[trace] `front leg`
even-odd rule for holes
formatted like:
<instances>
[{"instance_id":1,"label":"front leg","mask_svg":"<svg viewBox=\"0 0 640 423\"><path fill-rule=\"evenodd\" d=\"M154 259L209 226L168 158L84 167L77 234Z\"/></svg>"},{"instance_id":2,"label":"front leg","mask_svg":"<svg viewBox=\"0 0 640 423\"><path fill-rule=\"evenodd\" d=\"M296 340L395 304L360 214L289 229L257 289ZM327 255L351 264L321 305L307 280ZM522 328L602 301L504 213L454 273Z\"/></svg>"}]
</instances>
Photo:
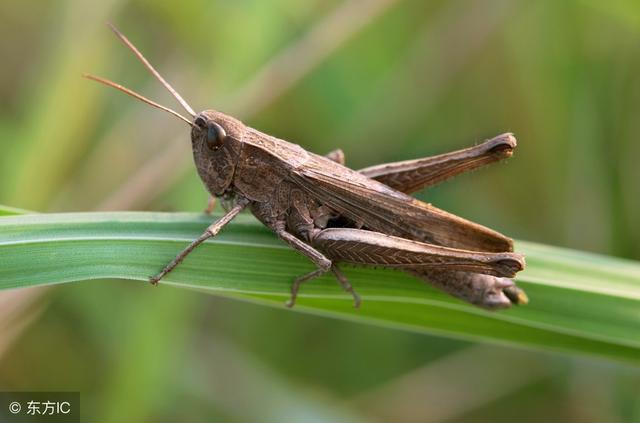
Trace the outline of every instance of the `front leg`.
<instances>
[{"instance_id":1,"label":"front leg","mask_svg":"<svg viewBox=\"0 0 640 423\"><path fill-rule=\"evenodd\" d=\"M191 253L194 249L206 240L218 234L221 229L225 226L243 210L249 203L246 199L239 199L234 206L230 209L228 213L223 216L207 228L201 236L194 241L171 261L168 265L164 267L160 273L150 278L151 284L156 285L164 276L170 272L185 259L187 255Z\"/></svg>"}]
</instances>

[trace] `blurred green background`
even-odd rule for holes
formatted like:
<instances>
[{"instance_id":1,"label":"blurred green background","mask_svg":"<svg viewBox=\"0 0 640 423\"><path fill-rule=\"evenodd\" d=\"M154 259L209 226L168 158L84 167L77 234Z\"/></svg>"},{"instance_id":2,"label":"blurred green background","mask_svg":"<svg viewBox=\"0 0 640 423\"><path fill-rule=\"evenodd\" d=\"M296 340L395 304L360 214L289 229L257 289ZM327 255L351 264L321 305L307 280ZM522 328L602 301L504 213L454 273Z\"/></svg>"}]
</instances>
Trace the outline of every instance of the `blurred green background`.
<instances>
[{"instance_id":1,"label":"blurred green background","mask_svg":"<svg viewBox=\"0 0 640 423\"><path fill-rule=\"evenodd\" d=\"M0 203L40 211L123 210L200 211L208 198L191 164L187 129L182 122L111 90L80 78L84 71L106 76L176 109L175 102L103 24L114 22L196 109L214 108L237 115L250 125L321 154L341 146L351 167L425 156L468 146L508 130L515 133L520 143L513 160L453 180L419 195L440 207L522 239L640 260L640 166L640 3L632 0L508 1L445 1L391 0L312 1L274 0L152 2L148 0L65 1L47 2L29 0L0 2ZM640 370L609 362L517 350L413 334L222 299L168 287L151 290L143 284L126 281L96 281L44 289L25 289L0 293L0 390L80 390L84 421L136 421L513 421L640 421Z\"/></svg>"}]
</instances>

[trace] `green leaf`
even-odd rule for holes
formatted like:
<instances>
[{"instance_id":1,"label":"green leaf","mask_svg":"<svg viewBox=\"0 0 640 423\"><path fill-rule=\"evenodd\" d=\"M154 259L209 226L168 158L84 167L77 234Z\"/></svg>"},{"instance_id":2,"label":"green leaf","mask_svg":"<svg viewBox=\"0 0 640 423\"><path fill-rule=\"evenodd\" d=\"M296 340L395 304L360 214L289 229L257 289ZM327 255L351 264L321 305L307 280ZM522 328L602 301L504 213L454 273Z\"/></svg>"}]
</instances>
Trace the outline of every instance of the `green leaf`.
<instances>
[{"instance_id":1,"label":"green leaf","mask_svg":"<svg viewBox=\"0 0 640 423\"><path fill-rule=\"evenodd\" d=\"M423 333L530 348L598 356L640 364L640 264L619 259L518 241L516 249L526 255L528 266L518 277L518 283L530 297L530 305L499 312L488 312L460 302L418 280L397 271L346 267L347 276L364 299L360 310L353 309L351 299L331 277L323 277L303 286L295 311L312 313ZM4 289L93 279L116 278L146 281L203 231L213 218L197 214L167 213L77 213L71 214L37 214L0 217L0 289ZM284 308L292 279L313 269L312 264L282 243L250 215L241 215L216 238L200 246L173 272L156 289L165 289L173 285Z\"/></svg>"},{"instance_id":2,"label":"green leaf","mask_svg":"<svg viewBox=\"0 0 640 423\"><path fill-rule=\"evenodd\" d=\"M1 205L0 206L0 216L7 216L24 214L31 213L33 213L29 211L24 209L15 208L7 206Z\"/></svg>"}]
</instances>

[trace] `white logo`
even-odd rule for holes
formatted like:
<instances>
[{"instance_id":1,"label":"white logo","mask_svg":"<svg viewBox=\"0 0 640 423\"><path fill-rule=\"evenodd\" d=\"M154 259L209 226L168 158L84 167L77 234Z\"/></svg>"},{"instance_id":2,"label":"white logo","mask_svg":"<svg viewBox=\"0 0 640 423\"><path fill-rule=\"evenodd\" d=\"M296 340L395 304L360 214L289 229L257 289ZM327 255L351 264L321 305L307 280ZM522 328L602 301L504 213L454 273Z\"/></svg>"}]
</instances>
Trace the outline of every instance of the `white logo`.
<instances>
[{"instance_id":1,"label":"white logo","mask_svg":"<svg viewBox=\"0 0 640 423\"><path fill-rule=\"evenodd\" d=\"M16 401L9 403L9 411L13 414L18 414L21 410L21 406L19 402L14 402Z\"/></svg>"}]
</instances>

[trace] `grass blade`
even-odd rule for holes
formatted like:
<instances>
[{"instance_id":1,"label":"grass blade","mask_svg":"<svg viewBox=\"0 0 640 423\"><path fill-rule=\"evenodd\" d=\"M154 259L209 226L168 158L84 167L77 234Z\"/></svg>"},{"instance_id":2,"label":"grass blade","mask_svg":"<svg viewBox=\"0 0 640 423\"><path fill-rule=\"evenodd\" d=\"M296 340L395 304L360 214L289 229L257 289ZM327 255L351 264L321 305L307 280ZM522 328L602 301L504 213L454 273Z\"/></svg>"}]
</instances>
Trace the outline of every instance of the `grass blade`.
<instances>
[{"instance_id":1,"label":"grass blade","mask_svg":"<svg viewBox=\"0 0 640 423\"><path fill-rule=\"evenodd\" d=\"M418 332L522 347L591 355L640 364L640 264L630 261L519 241L517 250L526 254L528 266L517 281L528 293L531 304L495 314L462 303L415 279L395 271L346 267L346 273L363 298L361 310L353 310L350 296L344 293L331 277L323 277L303 287L296 310ZM179 213L118 213L37 214L0 217L0 289L4 289L94 279L117 278L145 281L205 229L212 219L204 215ZM285 246L251 216L242 214L214 240L205 243L161 283L159 289L174 285L284 308L292 278L313 269L312 265L299 254Z\"/></svg>"},{"instance_id":2,"label":"grass blade","mask_svg":"<svg viewBox=\"0 0 640 423\"><path fill-rule=\"evenodd\" d=\"M33 212L23 209L0 205L0 216L5 216L18 215L31 213Z\"/></svg>"}]
</instances>

